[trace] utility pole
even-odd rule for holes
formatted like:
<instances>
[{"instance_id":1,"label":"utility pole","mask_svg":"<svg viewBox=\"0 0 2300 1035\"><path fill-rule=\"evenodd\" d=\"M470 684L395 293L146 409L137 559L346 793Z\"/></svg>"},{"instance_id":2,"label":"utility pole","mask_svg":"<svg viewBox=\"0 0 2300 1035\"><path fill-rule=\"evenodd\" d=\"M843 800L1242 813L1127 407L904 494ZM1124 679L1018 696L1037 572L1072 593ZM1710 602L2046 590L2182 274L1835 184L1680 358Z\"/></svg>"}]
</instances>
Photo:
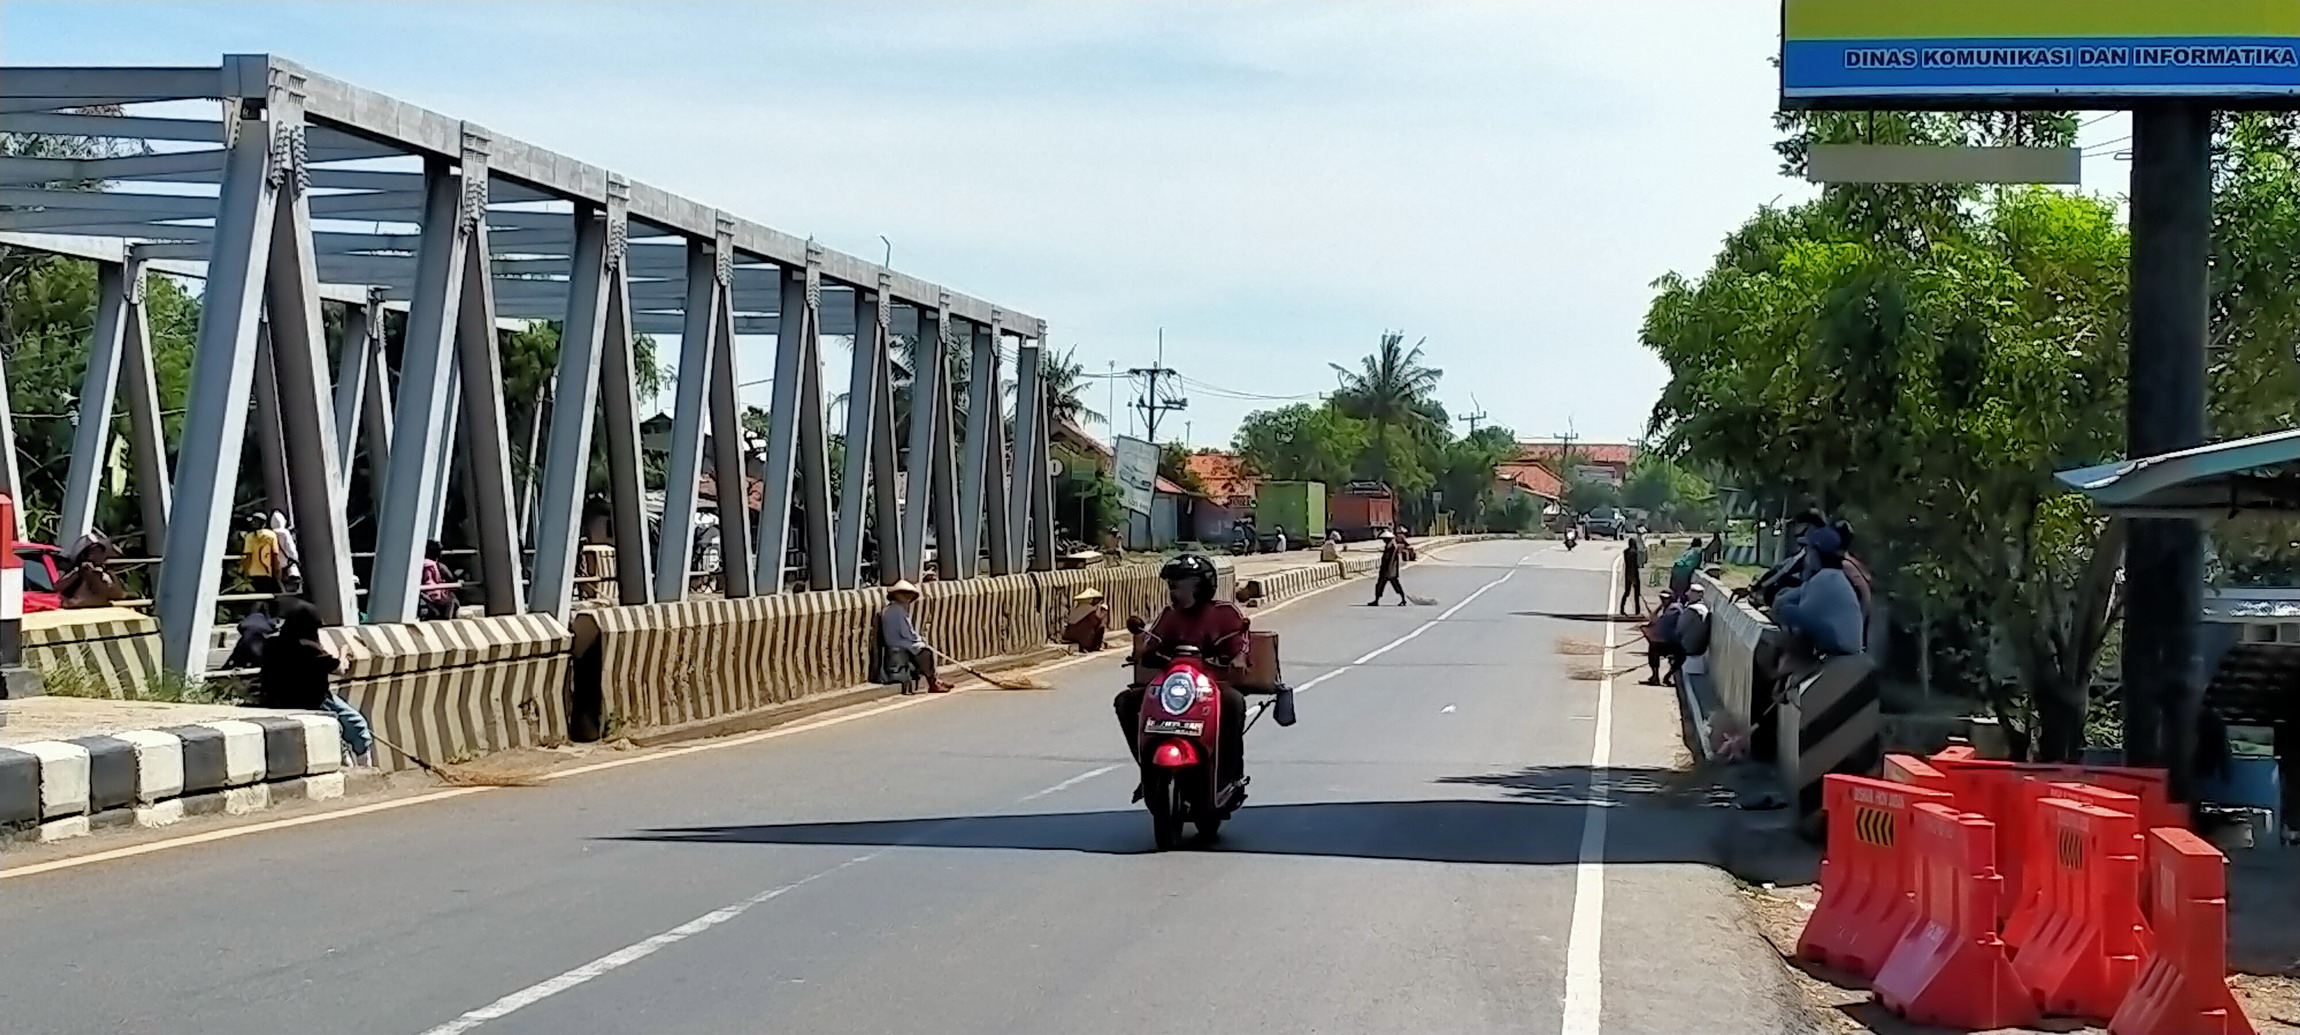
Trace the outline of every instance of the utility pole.
<instances>
[{"instance_id":1,"label":"utility pole","mask_svg":"<svg viewBox=\"0 0 2300 1035\"><path fill-rule=\"evenodd\" d=\"M1462 415L1455 419L1469 423L1469 435L1474 436L1478 430L1479 424L1487 419L1489 414L1483 410L1473 393L1472 402L1475 412Z\"/></svg>"},{"instance_id":2,"label":"utility pole","mask_svg":"<svg viewBox=\"0 0 2300 1035\"><path fill-rule=\"evenodd\" d=\"M1158 360L1151 367L1128 369L1131 376L1145 378L1146 392L1133 405L1144 414L1147 440L1154 444L1158 443L1158 427L1161 415L1167 412L1182 411L1188 409L1188 400L1178 394L1178 388L1161 398L1161 382L1166 379L1179 377L1178 372L1163 364L1163 329L1159 328Z\"/></svg>"}]
</instances>

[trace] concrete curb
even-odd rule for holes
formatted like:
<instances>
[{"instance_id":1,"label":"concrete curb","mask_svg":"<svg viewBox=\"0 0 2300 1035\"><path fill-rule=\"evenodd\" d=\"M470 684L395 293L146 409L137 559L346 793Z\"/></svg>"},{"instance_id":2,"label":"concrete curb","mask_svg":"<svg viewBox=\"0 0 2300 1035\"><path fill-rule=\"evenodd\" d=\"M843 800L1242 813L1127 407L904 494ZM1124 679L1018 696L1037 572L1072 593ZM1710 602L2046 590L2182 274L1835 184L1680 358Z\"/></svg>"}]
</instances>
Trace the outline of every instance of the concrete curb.
<instances>
[{"instance_id":1,"label":"concrete curb","mask_svg":"<svg viewBox=\"0 0 2300 1035\"><path fill-rule=\"evenodd\" d=\"M321 800L342 797L346 790L339 722L330 714L283 713L249 720L223 719L152 730L131 730L59 741L38 741L0 748L0 842L50 842L114 826L167 826L189 815L250 813L290 800Z\"/></svg>"}]
</instances>

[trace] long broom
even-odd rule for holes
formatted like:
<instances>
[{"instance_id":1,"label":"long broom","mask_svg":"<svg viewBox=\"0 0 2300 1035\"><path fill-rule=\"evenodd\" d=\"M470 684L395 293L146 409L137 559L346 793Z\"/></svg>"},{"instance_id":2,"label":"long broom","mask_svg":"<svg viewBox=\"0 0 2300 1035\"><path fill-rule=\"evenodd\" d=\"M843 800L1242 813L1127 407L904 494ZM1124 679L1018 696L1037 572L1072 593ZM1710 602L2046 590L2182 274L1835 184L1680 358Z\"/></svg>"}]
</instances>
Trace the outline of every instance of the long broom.
<instances>
[{"instance_id":1,"label":"long broom","mask_svg":"<svg viewBox=\"0 0 2300 1035\"><path fill-rule=\"evenodd\" d=\"M371 731L370 738L376 743L391 749L447 784L458 786L522 787L538 785L539 781L533 777L521 775L480 773L459 765L447 764L434 764L411 751Z\"/></svg>"},{"instance_id":2,"label":"long broom","mask_svg":"<svg viewBox=\"0 0 2300 1035\"><path fill-rule=\"evenodd\" d=\"M992 676L964 662L930 646L936 656L975 677L1000 689L1013 690L1042 690L1051 689L1051 684L1043 680L1027 676L1010 677L1004 679Z\"/></svg>"}]
</instances>

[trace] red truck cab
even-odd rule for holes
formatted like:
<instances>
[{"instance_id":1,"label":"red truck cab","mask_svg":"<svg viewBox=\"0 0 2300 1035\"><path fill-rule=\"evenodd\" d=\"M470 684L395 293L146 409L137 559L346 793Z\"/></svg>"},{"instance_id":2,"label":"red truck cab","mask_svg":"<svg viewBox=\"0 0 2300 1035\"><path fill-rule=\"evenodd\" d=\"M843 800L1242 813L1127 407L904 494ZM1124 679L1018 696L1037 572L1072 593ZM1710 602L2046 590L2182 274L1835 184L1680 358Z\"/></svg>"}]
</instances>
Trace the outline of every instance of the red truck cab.
<instances>
[{"instance_id":1,"label":"red truck cab","mask_svg":"<svg viewBox=\"0 0 2300 1035\"><path fill-rule=\"evenodd\" d=\"M1380 530L1396 525L1394 496L1387 487L1377 482L1352 482L1329 500L1329 529L1339 531L1345 542L1367 541L1377 538Z\"/></svg>"}]
</instances>

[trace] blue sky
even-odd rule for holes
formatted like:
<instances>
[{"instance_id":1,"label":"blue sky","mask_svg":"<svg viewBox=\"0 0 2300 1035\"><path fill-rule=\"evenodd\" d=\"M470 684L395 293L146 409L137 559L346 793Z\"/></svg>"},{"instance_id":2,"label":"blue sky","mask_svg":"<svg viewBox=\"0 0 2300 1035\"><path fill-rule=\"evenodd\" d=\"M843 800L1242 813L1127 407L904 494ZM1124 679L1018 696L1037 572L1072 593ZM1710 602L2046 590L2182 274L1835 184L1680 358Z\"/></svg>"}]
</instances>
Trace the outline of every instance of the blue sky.
<instances>
[{"instance_id":1,"label":"blue sky","mask_svg":"<svg viewBox=\"0 0 2300 1035\"><path fill-rule=\"evenodd\" d=\"M868 257L891 238L897 268L1040 315L1091 370L1147 364L1163 326L1170 365L1233 396L1319 393L1392 327L1423 339L1451 410L1479 409L1525 436L1631 437L1640 432L1665 372L1636 340L1654 277L1704 268L1721 238L1767 200L1802 198L1807 188L1779 177L1771 150L1778 0L1520 0L1508 3L990 3L428 3L114 4L12 0L0 9L0 62L15 64L213 64L223 52L269 52ZM1193 444L1221 445L1256 402L1195 389L1186 419ZM2089 186L2122 192L2122 168L2106 156L2088 167ZM2087 128L2092 144L2124 134L2121 116ZM749 378L768 369L762 343L741 354Z\"/></svg>"}]
</instances>

